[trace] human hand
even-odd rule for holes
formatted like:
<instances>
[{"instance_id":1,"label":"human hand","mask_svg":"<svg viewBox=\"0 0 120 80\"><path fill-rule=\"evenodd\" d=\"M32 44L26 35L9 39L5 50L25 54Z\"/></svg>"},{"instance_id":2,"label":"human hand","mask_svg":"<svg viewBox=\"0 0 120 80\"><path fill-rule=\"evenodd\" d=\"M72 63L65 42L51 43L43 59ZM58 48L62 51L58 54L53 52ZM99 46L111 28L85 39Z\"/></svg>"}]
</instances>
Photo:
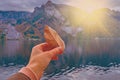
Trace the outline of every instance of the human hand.
<instances>
[{"instance_id":1,"label":"human hand","mask_svg":"<svg viewBox=\"0 0 120 80\"><path fill-rule=\"evenodd\" d=\"M40 78L42 75L44 71L47 67L52 58L59 54L63 52L63 48L59 47L57 47L53 49L51 49L51 46L47 43L43 43L38 45L34 47L33 47L30 59L28 65L26 67L32 70L37 77Z\"/></svg>"},{"instance_id":2,"label":"human hand","mask_svg":"<svg viewBox=\"0 0 120 80\"><path fill-rule=\"evenodd\" d=\"M65 45L64 42L57 32L53 29L47 25L45 25L44 32L45 41L51 46L48 48L54 49L52 48L61 47L63 51L65 49ZM58 60L58 56L54 56L53 58L52 56L52 60Z\"/></svg>"}]
</instances>

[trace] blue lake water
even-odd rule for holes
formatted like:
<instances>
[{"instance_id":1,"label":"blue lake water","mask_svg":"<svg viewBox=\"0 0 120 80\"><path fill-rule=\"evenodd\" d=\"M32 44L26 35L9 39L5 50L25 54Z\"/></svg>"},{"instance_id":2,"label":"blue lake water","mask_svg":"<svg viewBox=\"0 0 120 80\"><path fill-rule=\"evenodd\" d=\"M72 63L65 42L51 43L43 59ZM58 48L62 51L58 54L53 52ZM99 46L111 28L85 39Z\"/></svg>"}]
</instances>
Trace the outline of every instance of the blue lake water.
<instances>
[{"instance_id":1,"label":"blue lake water","mask_svg":"<svg viewBox=\"0 0 120 80\"><path fill-rule=\"evenodd\" d=\"M66 48L64 54L60 55L58 61L52 61L49 65L44 74L42 78L42 80L120 80L120 40L118 39L99 39L83 40L77 41L79 40L73 39L66 42ZM32 47L42 42L34 40L10 40L4 41L6 40L0 40L0 76L1 80L4 80L9 76L13 74L19 70L22 67L27 64L30 54Z\"/></svg>"}]
</instances>

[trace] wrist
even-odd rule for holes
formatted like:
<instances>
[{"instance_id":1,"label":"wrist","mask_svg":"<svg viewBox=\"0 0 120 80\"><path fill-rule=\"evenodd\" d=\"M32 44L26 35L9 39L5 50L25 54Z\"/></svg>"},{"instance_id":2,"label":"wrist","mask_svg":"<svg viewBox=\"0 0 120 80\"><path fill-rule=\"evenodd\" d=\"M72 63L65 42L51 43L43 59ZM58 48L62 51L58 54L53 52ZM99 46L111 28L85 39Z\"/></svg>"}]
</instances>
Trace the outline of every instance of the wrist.
<instances>
[{"instance_id":1,"label":"wrist","mask_svg":"<svg viewBox=\"0 0 120 80\"><path fill-rule=\"evenodd\" d=\"M36 80L40 80L40 79L42 76L44 71L40 70L40 69L41 68L34 64L35 65L32 65L28 64L26 67L30 69L36 77L38 79Z\"/></svg>"},{"instance_id":2,"label":"wrist","mask_svg":"<svg viewBox=\"0 0 120 80\"><path fill-rule=\"evenodd\" d=\"M32 80L38 80L37 77L30 68L26 67L22 67L24 68L20 68L22 69L18 72L22 73L28 77Z\"/></svg>"}]
</instances>

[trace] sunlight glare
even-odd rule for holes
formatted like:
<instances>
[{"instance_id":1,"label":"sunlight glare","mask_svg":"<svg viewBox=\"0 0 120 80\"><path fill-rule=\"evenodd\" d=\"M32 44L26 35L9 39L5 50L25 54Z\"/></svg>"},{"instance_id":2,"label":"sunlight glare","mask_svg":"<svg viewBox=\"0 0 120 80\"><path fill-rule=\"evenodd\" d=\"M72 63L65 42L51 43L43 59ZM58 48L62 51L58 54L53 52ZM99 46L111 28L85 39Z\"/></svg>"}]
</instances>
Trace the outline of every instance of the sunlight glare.
<instances>
[{"instance_id":1,"label":"sunlight glare","mask_svg":"<svg viewBox=\"0 0 120 80\"><path fill-rule=\"evenodd\" d=\"M111 37L111 33L110 32L104 24L105 20L107 19L106 17L106 13L103 11L101 9L108 5L108 2L104 0L105 1L101 0L103 1L95 0L76 0L77 2L76 4L75 1L71 0L71 2L74 2L72 3L77 5L75 6L79 6L80 10L81 11L77 11L73 9L73 10L71 11L76 13L72 15L74 16L71 16L71 17L73 24L78 25L80 24L81 26L81 23L85 31L84 31L89 37L89 35L102 34L103 36L107 36L110 35ZM105 11L107 11L106 8Z\"/></svg>"}]
</instances>

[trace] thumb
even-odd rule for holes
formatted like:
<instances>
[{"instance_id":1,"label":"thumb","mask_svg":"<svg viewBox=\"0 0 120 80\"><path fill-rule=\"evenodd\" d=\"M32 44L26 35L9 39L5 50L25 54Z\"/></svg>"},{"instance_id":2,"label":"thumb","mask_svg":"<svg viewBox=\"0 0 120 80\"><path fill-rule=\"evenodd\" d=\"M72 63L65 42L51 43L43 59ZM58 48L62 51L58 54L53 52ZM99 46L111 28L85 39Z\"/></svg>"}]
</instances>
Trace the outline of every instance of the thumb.
<instances>
[{"instance_id":1,"label":"thumb","mask_svg":"<svg viewBox=\"0 0 120 80\"><path fill-rule=\"evenodd\" d=\"M47 52L52 56L50 57L53 57L57 55L62 53L63 51L64 50L60 47L56 47L58 48L55 48Z\"/></svg>"}]
</instances>

